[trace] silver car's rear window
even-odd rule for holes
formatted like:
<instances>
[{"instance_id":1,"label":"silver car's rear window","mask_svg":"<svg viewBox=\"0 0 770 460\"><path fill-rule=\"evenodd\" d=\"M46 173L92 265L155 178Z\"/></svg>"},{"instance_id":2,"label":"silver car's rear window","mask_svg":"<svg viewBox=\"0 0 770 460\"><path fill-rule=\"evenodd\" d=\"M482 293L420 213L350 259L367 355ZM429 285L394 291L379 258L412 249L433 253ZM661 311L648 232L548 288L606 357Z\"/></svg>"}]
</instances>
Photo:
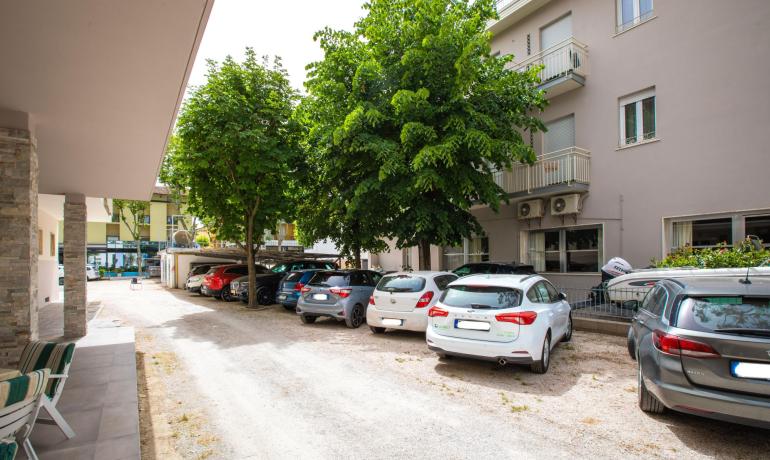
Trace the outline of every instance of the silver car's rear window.
<instances>
[{"instance_id":1,"label":"silver car's rear window","mask_svg":"<svg viewBox=\"0 0 770 460\"><path fill-rule=\"evenodd\" d=\"M377 290L388 292L419 292L424 289L426 282L425 278L409 275L390 275L382 278L377 287Z\"/></svg>"},{"instance_id":2,"label":"silver car's rear window","mask_svg":"<svg viewBox=\"0 0 770 460\"><path fill-rule=\"evenodd\" d=\"M440 300L446 306L488 309L496 309L511 308L519 306L521 302L521 291L513 288L496 286L487 286L455 285L448 288L443 294Z\"/></svg>"},{"instance_id":3,"label":"silver car's rear window","mask_svg":"<svg viewBox=\"0 0 770 460\"><path fill-rule=\"evenodd\" d=\"M770 335L770 298L733 296L716 296L712 297L694 297L683 299L676 313L677 317L676 326L680 328L705 332L727 332L735 334L755 335L764 331Z\"/></svg>"},{"instance_id":4,"label":"silver car's rear window","mask_svg":"<svg viewBox=\"0 0 770 460\"><path fill-rule=\"evenodd\" d=\"M317 272L310 280L309 284L311 285L331 287L336 286L347 286L350 282L349 274L344 272Z\"/></svg>"}]
</instances>

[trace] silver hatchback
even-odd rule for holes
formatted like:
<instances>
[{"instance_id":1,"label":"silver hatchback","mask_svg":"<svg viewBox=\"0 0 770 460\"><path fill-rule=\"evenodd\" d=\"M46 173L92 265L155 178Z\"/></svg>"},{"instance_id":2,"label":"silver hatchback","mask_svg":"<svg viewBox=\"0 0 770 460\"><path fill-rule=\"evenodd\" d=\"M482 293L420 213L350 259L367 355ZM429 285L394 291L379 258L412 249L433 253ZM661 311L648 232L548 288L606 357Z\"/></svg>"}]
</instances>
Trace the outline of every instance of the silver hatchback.
<instances>
[{"instance_id":1,"label":"silver hatchback","mask_svg":"<svg viewBox=\"0 0 770 460\"><path fill-rule=\"evenodd\" d=\"M770 428L770 279L754 277L747 283L745 279L692 277L660 281L646 296L640 305L629 332L629 351L638 363L638 402L641 410L660 414L667 409L737 423Z\"/></svg>"},{"instance_id":2,"label":"silver hatchback","mask_svg":"<svg viewBox=\"0 0 770 460\"><path fill-rule=\"evenodd\" d=\"M366 318L366 309L375 287L382 276L380 273L368 270L326 270L316 272L306 285L302 288L296 310L303 323L308 324L315 322L318 317L329 317L344 321L349 328L356 328L362 325Z\"/></svg>"}]
</instances>

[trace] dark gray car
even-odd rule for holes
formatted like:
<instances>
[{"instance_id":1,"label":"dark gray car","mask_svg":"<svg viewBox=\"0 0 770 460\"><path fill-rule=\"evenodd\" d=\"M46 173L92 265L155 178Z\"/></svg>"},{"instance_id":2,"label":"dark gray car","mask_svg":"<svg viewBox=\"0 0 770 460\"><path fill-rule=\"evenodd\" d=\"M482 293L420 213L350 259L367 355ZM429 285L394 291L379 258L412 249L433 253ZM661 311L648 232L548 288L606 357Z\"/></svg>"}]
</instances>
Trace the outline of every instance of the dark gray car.
<instances>
[{"instance_id":1,"label":"dark gray car","mask_svg":"<svg viewBox=\"0 0 770 460\"><path fill-rule=\"evenodd\" d=\"M629 351L638 363L638 392L640 409L648 412L661 413L667 409L737 423L770 428L770 279L754 277L748 285L743 278L719 278L694 277L660 281L646 296L640 305L629 332Z\"/></svg>"},{"instance_id":2,"label":"dark gray car","mask_svg":"<svg viewBox=\"0 0 770 460\"><path fill-rule=\"evenodd\" d=\"M302 289L297 304L297 313L305 324L313 323L319 317L329 317L344 321L349 328L357 328L365 322L366 316L366 310L371 296L382 275L380 273L368 270L323 270L315 273L308 283Z\"/></svg>"}]
</instances>

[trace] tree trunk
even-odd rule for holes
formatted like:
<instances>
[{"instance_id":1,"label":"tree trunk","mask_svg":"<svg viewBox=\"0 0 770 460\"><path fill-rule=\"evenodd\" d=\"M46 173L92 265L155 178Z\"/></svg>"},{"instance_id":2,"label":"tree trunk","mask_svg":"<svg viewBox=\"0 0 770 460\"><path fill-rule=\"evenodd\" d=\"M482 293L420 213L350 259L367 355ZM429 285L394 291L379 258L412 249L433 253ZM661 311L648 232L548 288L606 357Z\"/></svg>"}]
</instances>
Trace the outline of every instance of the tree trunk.
<instances>
[{"instance_id":1,"label":"tree trunk","mask_svg":"<svg viewBox=\"0 0 770 460\"><path fill-rule=\"evenodd\" d=\"M141 246L141 240L137 238L136 240L137 246L137 262L138 276L141 276L142 271L142 267Z\"/></svg>"},{"instance_id":2,"label":"tree trunk","mask_svg":"<svg viewBox=\"0 0 770 460\"><path fill-rule=\"evenodd\" d=\"M419 270L431 270L431 256L430 245L429 241L423 239L418 242L419 264Z\"/></svg>"},{"instance_id":3,"label":"tree trunk","mask_svg":"<svg viewBox=\"0 0 770 460\"><path fill-rule=\"evenodd\" d=\"M354 263L354 268L359 269L361 268L361 250L360 246L355 245L353 249Z\"/></svg>"},{"instance_id":4,"label":"tree trunk","mask_svg":"<svg viewBox=\"0 0 770 460\"><path fill-rule=\"evenodd\" d=\"M245 248L247 255L247 260L248 278L249 282L248 287L248 304L249 308L254 308L258 307L258 302L256 296L256 275L254 255L253 232L253 220L250 216L247 227L247 231Z\"/></svg>"}]
</instances>

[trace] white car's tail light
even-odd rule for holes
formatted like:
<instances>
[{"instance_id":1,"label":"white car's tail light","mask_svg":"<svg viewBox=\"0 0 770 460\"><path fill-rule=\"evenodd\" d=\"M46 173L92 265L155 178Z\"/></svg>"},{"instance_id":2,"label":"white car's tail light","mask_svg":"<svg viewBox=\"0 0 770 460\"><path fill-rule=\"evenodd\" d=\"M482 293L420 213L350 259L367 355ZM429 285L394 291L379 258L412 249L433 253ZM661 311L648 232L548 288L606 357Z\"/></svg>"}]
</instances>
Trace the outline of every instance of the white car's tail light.
<instances>
[{"instance_id":1,"label":"white car's tail light","mask_svg":"<svg viewBox=\"0 0 770 460\"><path fill-rule=\"evenodd\" d=\"M537 317L537 313L533 311L522 311L524 312L504 313L494 316L498 322L508 322L520 325L531 325L535 321Z\"/></svg>"},{"instance_id":2,"label":"white car's tail light","mask_svg":"<svg viewBox=\"0 0 770 460\"><path fill-rule=\"evenodd\" d=\"M435 306L431 308L430 308L428 312L428 316L431 317L447 317L448 315L448 311L444 309Z\"/></svg>"},{"instance_id":3,"label":"white car's tail light","mask_svg":"<svg viewBox=\"0 0 770 460\"><path fill-rule=\"evenodd\" d=\"M422 308L427 307L430 303L434 295L435 294L431 291L427 291L421 296L416 304L415 308Z\"/></svg>"}]
</instances>

